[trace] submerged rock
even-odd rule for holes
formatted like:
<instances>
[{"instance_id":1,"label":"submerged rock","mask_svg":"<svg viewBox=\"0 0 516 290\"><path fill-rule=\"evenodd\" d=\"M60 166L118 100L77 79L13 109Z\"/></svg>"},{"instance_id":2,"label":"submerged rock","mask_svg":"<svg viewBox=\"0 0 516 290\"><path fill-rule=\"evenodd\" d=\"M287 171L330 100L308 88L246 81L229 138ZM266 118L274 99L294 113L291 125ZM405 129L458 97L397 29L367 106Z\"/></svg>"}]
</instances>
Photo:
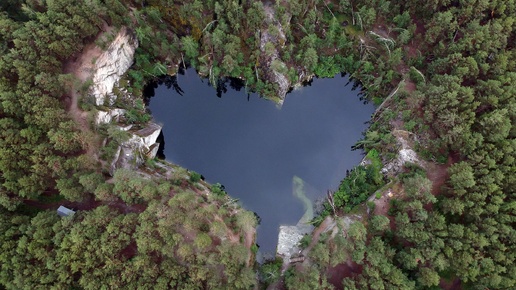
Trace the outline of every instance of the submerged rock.
<instances>
[{"instance_id":1,"label":"submerged rock","mask_svg":"<svg viewBox=\"0 0 516 290\"><path fill-rule=\"evenodd\" d=\"M304 214L295 226L289 226L285 225L280 227L278 238L278 244L276 254L282 257L285 261L289 261L291 257L300 253L299 243L305 234L310 234L314 227L308 223L313 219L313 203L306 195L306 184L302 179L295 175L292 182L293 188L293 195L297 197L303 203L305 210Z\"/></svg>"}]
</instances>

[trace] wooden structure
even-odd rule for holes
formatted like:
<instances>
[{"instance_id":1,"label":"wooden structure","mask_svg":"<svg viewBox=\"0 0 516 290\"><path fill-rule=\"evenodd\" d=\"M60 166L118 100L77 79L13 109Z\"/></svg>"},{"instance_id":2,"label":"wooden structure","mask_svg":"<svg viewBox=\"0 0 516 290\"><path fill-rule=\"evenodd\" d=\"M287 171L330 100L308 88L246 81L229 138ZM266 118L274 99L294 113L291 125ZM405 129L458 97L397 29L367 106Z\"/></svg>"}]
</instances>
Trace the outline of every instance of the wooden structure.
<instances>
[{"instance_id":1,"label":"wooden structure","mask_svg":"<svg viewBox=\"0 0 516 290\"><path fill-rule=\"evenodd\" d=\"M62 206L60 206L57 210L57 214L62 217L69 216L73 216L75 213L76 212L66 207Z\"/></svg>"}]
</instances>

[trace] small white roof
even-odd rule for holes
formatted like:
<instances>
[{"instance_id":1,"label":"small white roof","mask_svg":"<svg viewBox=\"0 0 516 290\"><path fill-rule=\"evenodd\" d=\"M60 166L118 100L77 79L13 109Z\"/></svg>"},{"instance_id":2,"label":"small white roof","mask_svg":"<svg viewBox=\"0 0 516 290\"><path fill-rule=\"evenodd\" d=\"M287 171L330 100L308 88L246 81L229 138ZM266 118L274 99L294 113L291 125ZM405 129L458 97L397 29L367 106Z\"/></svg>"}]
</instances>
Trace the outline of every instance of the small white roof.
<instances>
[{"instance_id":1,"label":"small white roof","mask_svg":"<svg viewBox=\"0 0 516 290\"><path fill-rule=\"evenodd\" d=\"M75 211L74 211L63 206L60 206L57 210L58 215L61 216L71 216L75 214Z\"/></svg>"}]
</instances>

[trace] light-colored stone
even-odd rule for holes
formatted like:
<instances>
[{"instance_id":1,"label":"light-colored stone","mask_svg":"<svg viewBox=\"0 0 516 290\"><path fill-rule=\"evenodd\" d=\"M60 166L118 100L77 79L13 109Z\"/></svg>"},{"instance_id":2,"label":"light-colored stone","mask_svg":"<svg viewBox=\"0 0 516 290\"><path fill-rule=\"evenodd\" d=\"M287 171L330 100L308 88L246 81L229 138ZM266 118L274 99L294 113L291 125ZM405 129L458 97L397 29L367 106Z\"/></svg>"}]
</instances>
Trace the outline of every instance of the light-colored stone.
<instances>
[{"instance_id":1,"label":"light-colored stone","mask_svg":"<svg viewBox=\"0 0 516 290\"><path fill-rule=\"evenodd\" d=\"M285 64L281 60L279 56L278 47L283 47L286 42L286 37L281 23L276 18L274 9L269 5L265 5L266 20L268 26L275 26L278 32L277 35L271 35L267 28L262 29L260 36L260 49L262 53L261 56L266 63L265 72L267 78L278 85L278 89L279 105L281 105L292 84L291 83L286 75L273 69L272 63L275 62L278 64L277 66L287 69ZM275 46L273 53L268 55L266 53L266 43L271 43Z\"/></svg>"},{"instance_id":2,"label":"light-colored stone","mask_svg":"<svg viewBox=\"0 0 516 290\"><path fill-rule=\"evenodd\" d=\"M399 157L404 163L409 162L414 163L418 163L419 161L419 159L416 152L413 150L409 148L407 149L401 149L399 152Z\"/></svg>"},{"instance_id":3,"label":"light-colored stone","mask_svg":"<svg viewBox=\"0 0 516 290\"><path fill-rule=\"evenodd\" d=\"M131 124L124 126L119 125L121 126L118 126L120 130L127 131L128 131L134 126Z\"/></svg>"},{"instance_id":4,"label":"light-colored stone","mask_svg":"<svg viewBox=\"0 0 516 290\"><path fill-rule=\"evenodd\" d=\"M104 105L113 106L116 96L113 91L118 84L122 75L125 74L132 64L135 51L138 46L138 42L133 32L124 27L119 32L111 43L106 51L102 52L95 62L92 69L93 73L92 79L93 83L90 89L90 93L95 99L96 106ZM160 146L156 141L161 131L161 126L150 121L144 128L137 131L132 130L134 125L118 126L118 129L131 133L130 139L122 144L118 147L114 158L110 164L109 170L112 175L115 170L120 168L135 169L144 163L146 159L154 159ZM97 112L95 120L97 125L114 122L120 122L120 118L126 113L126 110L119 108L111 108ZM121 101L131 101L129 94L124 90L119 88L119 94L125 98ZM127 103L130 106L135 104ZM105 98L109 98L107 103Z\"/></svg>"},{"instance_id":5,"label":"light-colored stone","mask_svg":"<svg viewBox=\"0 0 516 290\"><path fill-rule=\"evenodd\" d=\"M135 136L142 138L139 140L141 144L147 148L149 148L154 144L155 144L158 137L161 131L162 127L155 123L151 122L147 124L146 123L146 127L142 129L135 132Z\"/></svg>"},{"instance_id":6,"label":"light-colored stone","mask_svg":"<svg viewBox=\"0 0 516 290\"><path fill-rule=\"evenodd\" d=\"M289 260L291 256L300 252L299 243L305 234L310 234L313 228L312 226L301 226L280 226L280 229L278 237L277 255L282 256L284 260Z\"/></svg>"},{"instance_id":7,"label":"light-colored stone","mask_svg":"<svg viewBox=\"0 0 516 290\"><path fill-rule=\"evenodd\" d=\"M106 124L112 122L112 121L119 122L120 118L120 117L124 115L126 111L125 109L116 108L105 111L98 111L97 114L95 122L97 125Z\"/></svg>"},{"instance_id":8,"label":"light-colored stone","mask_svg":"<svg viewBox=\"0 0 516 290\"><path fill-rule=\"evenodd\" d=\"M161 131L162 127L155 123L149 122L146 127L133 133L130 139L119 146L117 153L110 166L110 173L113 174L115 170L120 168L131 169L135 169L143 164L146 159L152 159L156 157L157 149L159 145L156 141ZM120 130L125 130L128 128L119 127Z\"/></svg>"},{"instance_id":9,"label":"light-colored stone","mask_svg":"<svg viewBox=\"0 0 516 290\"><path fill-rule=\"evenodd\" d=\"M90 92L95 98L96 105L103 105L106 97L109 97L110 104L112 104L116 97L113 93L113 89L120 79L120 78L129 68L132 64L135 51L138 46L138 41L132 32L126 28L122 28L113 41L109 46L107 50L102 53L95 61L93 79L93 84Z\"/></svg>"},{"instance_id":10,"label":"light-colored stone","mask_svg":"<svg viewBox=\"0 0 516 290\"><path fill-rule=\"evenodd\" d=\"M393 134L396 138L398 143L401 148L399 149L397 157L393 160L385 165L380 171L384 174L393 175L400 172L404 166L407 162L417 164L425 169L426 163L418 157L417 153L413 150L411 144L411 143L415 141L410 139L414 138L415 140L416 136L412 133L407 131L401 130L394 130Z\"/></svg>"},{"instance_id":11,"label":"light-colored stone","mask_svg":"<svg viewBox=\"0 0 516 290\"><path fill-rule=\"evenodd\" d=\"M146 156L148 159L152 159L156 157L157 153L158 152L160 143L155 143L149 147L149 151L147 152Z\"/></svg>"}]
</instances>

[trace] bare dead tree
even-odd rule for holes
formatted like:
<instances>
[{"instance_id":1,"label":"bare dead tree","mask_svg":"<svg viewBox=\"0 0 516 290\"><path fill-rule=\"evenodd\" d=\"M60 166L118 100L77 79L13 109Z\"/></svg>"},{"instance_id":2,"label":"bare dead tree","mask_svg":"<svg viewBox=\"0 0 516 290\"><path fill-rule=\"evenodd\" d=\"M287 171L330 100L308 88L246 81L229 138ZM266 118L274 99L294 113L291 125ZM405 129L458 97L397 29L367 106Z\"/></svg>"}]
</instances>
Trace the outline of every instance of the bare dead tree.
<instances>
[{"instance_id":1,"label":"bare dead tree","mask_svg":"<svg viewBox=\"0 0 516 290\"><path fill-rule=\"evenodd\" d=\"M336 215L336 210L334 202L334 200L333 196L334 192L330 190L328 190L327 193L327 199L329 203L332 208L334 215Z\"/></svg>"}]
</instances>

